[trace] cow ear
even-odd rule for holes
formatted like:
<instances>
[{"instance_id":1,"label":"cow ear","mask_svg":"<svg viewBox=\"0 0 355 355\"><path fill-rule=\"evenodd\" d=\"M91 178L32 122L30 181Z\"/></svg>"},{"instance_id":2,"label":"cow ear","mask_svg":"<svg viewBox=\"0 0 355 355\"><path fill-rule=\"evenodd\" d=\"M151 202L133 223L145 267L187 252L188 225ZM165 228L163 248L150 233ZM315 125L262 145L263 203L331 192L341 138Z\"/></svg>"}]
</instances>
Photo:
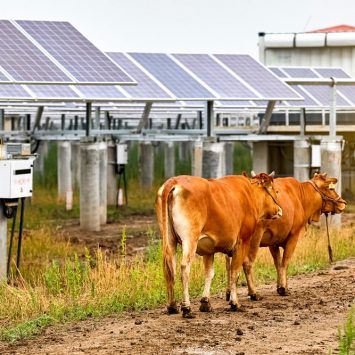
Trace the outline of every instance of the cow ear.
<instances>
[{"instance_id":1,"label":"cow ear","mask_svg":"<svg viewBox=\"0 0 355 355\"><path fill-rule=\"evenodd\" d=\"M273 171L268 175L272 178L274 178L275 174L275 171Z\"/></svg>"},{"instance_id":2,"label":"cow ear","mask_svg":"<svg viewBox=\"0 0 355 355\"><path fill-rule=\"evenodd\" d=\"M251 174L251 175L253 178L256 177L256 174L252 169Z\"/></svg>"},{"instance_id":3,"label":"cow ear","mask_svg":"<svg viewBox=\"0 0 355 355\"><path fill-rule=\"evenodd\" d=\"M327 174L328 173L324 173L320 175L323 177L326 178Z\"/></svg>"},{"instance_id":4,"label":"cow ear","mask_svg":"<svg viewBox=\"0 0 355 355\"><path fill-rule=\"evenodd\" d=\"M244 177L248 177L247 173L244 171L243 170L242 174Z\"/></svg>"}]
</instances>

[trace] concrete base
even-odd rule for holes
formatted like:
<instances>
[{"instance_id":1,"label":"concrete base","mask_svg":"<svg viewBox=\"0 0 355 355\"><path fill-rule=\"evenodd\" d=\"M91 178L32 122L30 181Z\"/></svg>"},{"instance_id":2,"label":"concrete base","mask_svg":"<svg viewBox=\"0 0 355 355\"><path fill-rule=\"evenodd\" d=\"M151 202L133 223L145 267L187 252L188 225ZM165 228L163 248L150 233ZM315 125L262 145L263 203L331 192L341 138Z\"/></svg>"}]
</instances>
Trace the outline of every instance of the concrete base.
<instances>
[{"instance_id":1,"label":"concrete base","mask_svg":"<svg viewBox=\"0 0 355 355\"><path fill-rule=\"evenodd\" d=\"M81 173L80 196L80 225L81 229L91 231L100 231L100 206L99 175L99 148L97 143L81 143L80 149L81 161Z\"/></svg>"},{"instance_id":2,"label":"concrete base","mask_svg":"<svg viewBox=\"0 0 355 355\"><path fill-rule=\"evenodd\" d=\"M107 148L107 203L109 206L113 206L117 205L117 186L116 163L116 145L111 142L109 142Z\"/></svg>"},{"instance_id":3,"label":"concrete base","mask_svg":"<svg viewBox=\"0 0 355 355\"><path fill-rule=\"evenodd\" d=\"M263 172L268 173L269 173L268 151L268 142L253 142L253 169L256 174Z\"/></svg>"},{"instance_id":4,"label":"concrete base","mask_svg":"<svg viewBox=\"0 0 355 355\"><path fill-rule=\"evenodd\" d=\"M71 157L72 157L71 161L72 181L74 187L79 188L80 186L80 143L76 142L73 142L71 146Z\"/></svg>"},{"instance_id":5,"label":"concrete base","mask_svg":"<svg viewBox=\"0 0 355 355\"><path fill-rule=\"evenodd\" d=\"M39 173L42 177L44 175L45 169L45 159L47 158L48 154L48 147L49 143L45 141L41 141L41 142L36 153L38 154L37 158L34 161L34 171L35 173Z\"/></svg>"},{"instance_id":6,"label":"concrete base","mask_svg":"<svg viewBox=\"0 0 355 355\"><path fill-rule=\"evenodd\" d=\"M220 178L226 174L225 157L224 143L214 143L206 142L203 146L203 161L202 172L204 178Z\"/></svg>"},{"instance_id":7,"label":"concrete base","mask_svg":"<svg viewBox=\"0 0 355 355\"><path fill-rule=\"evenodd\" d=\"M58 142L58 196L59 200L66 200L67 192L72 192L71 157L71 144L67 140L63 142Z\"/></svg>"},{"instance_id":8,"label":"concrete base","mask_svg":"<svg viewBox=\"0 0 355 355\"><path fill-rule=\"evenodd\" d=\"M100 142L99 145L99 183L100 205L100 221L101 225L107 224L107 164L107 142Z\"/></svg>"},{"instance_id":9,"label":"concrete base","mask_svg":"<svg viewBox=\"0 0 355 355\"><path fill-rule=\"evenodd\" d=\"M3 212L3 208L1 204L0 207L0 282L6 280L7 276L7 219L4 215Z\"/></svg>"},{"instance_id":10,"label":"concrete base","mask_svg":"<svg viewBox=\"0 0 355 355\"><path fill-rule=\"evenodd\" d=\"M310 176L309 177L310 171L310 158L311 160L310 143L305 140L300 140L298 141L294 141L294 177L298 180L302 182L309 180Z\"/></svg>"},{"instance_id":11,"label":"concrete base","mask_svg":"<svg viewBox=\"0 0 355 355\"><path fill-rule=\"evenodd\" d=\"M153 186L154 172L154 150L152 144L149 142L144 142L139 144L139 173L140 185L143 187L150 188Z\"/></svg>"},{"instance_id":12,"label":"concrete base","mask_svg":"<svg viewBox=\"0 0 355 355\"><path fill-rule=\"evenodd\" d=\"M329 137L325 137L321 142L321 173L327 173L327 177L337 177L338 181L336 185L336 191L340 196L342 189L341 182L342 178L341 173L341 160L342 154L341 145L341 141L334 138ZM341 215L337 214L332 216L330 220L330 227L335 227L337 228L341 226ZM323 219L322 224L325 224Z\"/></svg>"},{"instance_id":13,"label":"concrete base","mask_svg":"<svg viewBox=\"0 0 355 355\"><path fill-rule=\"evenodd\" d=\"M175 147L174 142L166 142L168 143L164 143L164 175L165 179L175 176Z\"/></svg>"},{"instance_id":14,"label":"concrete base","mask_svg":"<svg viewBox=\"0 0 355 355\"><path fill-rule=\"evenodd\" d=\"M203 151L203 145L202 141L195 141L193 144L192 150L191 173L193 176L197 176L202 177L202 171Z\"/></svg>"},{"instance_id":15,"label":"concrete base","mask_svg":"<svg viewBox=\"0 0 355 355\"><path fill-rule=\"evenodd\" d=\"M233 175L234 173L234 143L225 143L225 161L226 171L226 175Z\"/></svg>"}]
</instances>

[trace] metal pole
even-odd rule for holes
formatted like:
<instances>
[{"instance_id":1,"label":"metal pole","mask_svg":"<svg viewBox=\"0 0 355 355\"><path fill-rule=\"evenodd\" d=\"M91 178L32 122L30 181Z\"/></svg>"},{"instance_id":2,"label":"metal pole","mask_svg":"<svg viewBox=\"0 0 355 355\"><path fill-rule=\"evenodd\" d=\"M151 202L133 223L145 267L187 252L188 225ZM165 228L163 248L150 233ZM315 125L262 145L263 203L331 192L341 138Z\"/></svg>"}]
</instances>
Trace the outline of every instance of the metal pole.
<instances>
[{"instance_id":1,"label":"metal pole","mask_svg":"<svg viewBox=\"0 0 355 355\"><path fill-rule=\"evenodd\" d=\"M20 271L19 273L20 267L21 252L22 246L22 235L23 229L24 211L25 199L23 196L21 199L20 222L19 231L18 248L17 252L16 269L16 275L18 278Z\"/></svg>"},{"instance_id":2,"label":"metal pole","mask_svg":"<svg viewBox=\"0 0 355 355\"><path fill-rule=\"evenodd\" d=\"M44 108L44 106L39 106L37 109L36 115L35 117L35 121L32 132L32 134L35 130L40 128L40 122L43 114Z\"/></svg>"},{"instance_id":3,"label":"metal pole","mask_svg":"<svg viewBox=\"0 0 355 355\"><path fill-rule=\"evenodd\" d=\"M86 102L86 136L89 137L90 135L91 125L92 107L92 102Z\"/></svg>"},{"instance_id":4,"label":"metal pole","mask_svg":"<svg viewBox=\"0 0 355 355\"><path fill-rule=\"evenodd\" d=\"M207 127L207 136L209 137L213 136L213 125L214 127L213 120L214 117L213 112L213 101L207 101L206 113Z\"/></svg>"},{"instance_id":5,"label":"metal pole","mask_svg":"<svg viewBox=\"0 0 355 355\"><path fill-rule=\"evenodd\" d=\"M329 136L334 137L336 136L336 100L337 90L335 82L331 88L330 108L329 119Z\"/></svg>"},{"instance_id":6,"label":"metal pole","mask_svg":"<svg viewBox=\"0 0 355 355\"><path fill-rule=\"evenodd\" d=\"M0 281L5 280L6 280L7 274L7 269L6 271L7 263L7 220L3 212L3 206L4 205L0 204Z\"/></svg>"},{"instance_id":7,"label":"metal pole","mask_svg":"<svg viewBox=\"0 0 355 355\"><path fill-rule=\"evenodd\" d=\"M5 111L4 109L0 109L0 131L4 131L5 123Z\"/></svg>"},{"instance_id":8,"label":"metal pole","mask_svg":"<svg viewBox=\"0 0 355 355\"><path fill-rule=\"evenodd\" d=\"M305 108L301 108L300 113L300 135L303 136L305 135Z\"/></svg>"},{"instance_id":9,"label":"metal pole","mask_svg":"<svg viewBox=\"0 0 355 355\"><path fill-rule=\"evenodd\" d=\"M65 130L65 114L62 114L61 117L61 130Z\"/></svg>"},{"instance_id":10,"label":"metal pole","mask_svg":"<svg viewBox=\"0 0 355 355\"><path fill-rule=\"evenodd\" d=\"M95 129L100 129L100 108L98 105L95 110Z\"/></svg>"}]
</instances>

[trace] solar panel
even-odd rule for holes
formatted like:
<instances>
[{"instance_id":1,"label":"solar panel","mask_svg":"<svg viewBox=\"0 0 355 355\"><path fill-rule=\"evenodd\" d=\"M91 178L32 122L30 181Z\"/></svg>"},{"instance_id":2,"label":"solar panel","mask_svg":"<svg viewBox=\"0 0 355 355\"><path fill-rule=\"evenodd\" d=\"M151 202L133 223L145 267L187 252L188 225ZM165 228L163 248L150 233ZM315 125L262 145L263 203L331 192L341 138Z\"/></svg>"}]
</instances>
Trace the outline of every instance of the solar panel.
<instances>
[{"instance_id":1,"label":"solar panel","mask_svg":"<svg viewBox=\"0 0 355 355\"><path fill-rule=\"evenodd\" d=\"M138 83L138 86L128 86L123 89L130 94L134 98L160 98L167 99L172 97L155 82L127 57L124 53L111 52L107 53L117 64L133 76Z\"/></svg>"},{"instance_id":2,"label":"solar panel","mask_svg":"<svg viewBox=\"0 0 355 355\"><path fill-rule=\"evenodd\" d=\"M325 106L329 106L330 102L331 94L331 88L328 86L322 86L316 85L314 86L303 86L303 90L304 88L306 92L308 92L315 98L323 105ZM344 100L341 96L337 95L336 101L338 106L350 106L348 102Z\"/></svg>"},{"instance_id":3,"label":"solar panel","mask_svg":"<svg viewBox=\"0 0 355 355\"><path fill-rule=\"evenodd\" d=\"M224 68L220 65L208 54L173 54L174 57L216 92L219 94L219 97L228 98L228 97L235 98L259 98L258 94L248 88L239 80L233 76Z\"/></svg>"},{"instance_id":4,"label":"solar panel","mask_svg":"<svg viewBox=\"0 0 355 355\"><path fill-rule=\"evenodd\" d=\"M31 42L9 21L5 20L0 20L0 64L16 81L71 81L63 71L62 71Z\"/></svg>"},{"instance_id":5,"label":"solar panel","mask_svg":"<svg viewBox=\"0 0 355 355\"><path fill-rule=\"evenodd\" d=\"M126 98L126 96L114 86L103 86L93 85L95 86L89 85L79 85L75 87L83 94L85 98L100 98L102 99L107 98L118 99L122 98Z\"/></svg>"},{"instance_id":6,"label":"solar panel","mask_svg":"<svg viewBox=\"0 0 355 355\"><path fill-rule=\"evenodd\" d=\"M16 21L19 25L47 51L53 57L80 82L133 82L131 78L114 63L102 52L98 49L68 22L36 21Z\"/></svg>"},{"instance_id":7,"label":"solar panel","mask_svg":"<svg viewBox=\"0 0 355 355\"><path fill-rule=\"evenodd\" d=\"M287 75L282 72L279 68L273 67L269 67L270 70L276 75L280 78L287 78Z\"/></svg>"},{"instance_id":8,"label":"solar panel","mask_svg":"<svg viewBox=\"0 0 355 355\"><path fill-rule=\"evenodd\" d=\"M355 87L353 86L337 86L337 91L343 94L344 95L355 105Z\"/></svg>"},{"instance_id":9,"label":"solar panel","mask_svg":"<svg viewBox=\"0 0 355 355\"><path fill-rule=\"evenodd\" d=\"M301 90L302 89L298 86L293 86L293 89L299 93L300 95L304 97L304 100L295 102L289 101L288 104L290 104L292 106L302 107L306 106L310 106L315 107L319 106L319 104L311 98L308 94Z\"/></svg>"},{"instance_id":10,"label":"solar panel","mask_svg":"<svg viewBox=\"0 0 355 355\"><path fill-rule=\"evenodd\" d=\"M239 100L234 100L230 101L220 100L222 101L218 101L222 104L220 105L227 106L244 107L254 107L253 103L251 101Z\"/></svg>"},{"instance_id":11,"label":"solar panel","mask_svg":"<svg viewBox=\"0 0 355 355\"><path fill-rule=\"evenodd\" d=\"M346 73L343 69L339 68L314 68L314 70L324 78L328 78L332 77L337 78L350 78L351 76Z\"/></svg>"},{"instance_id":12,"label":"solar panel","mask_svg":"<svg viewBox=\"0 0 355 355\"><path fill-rule=\"evenodd\" d=\"M319 76L314 72L313 72L311 68L305 68L299 67L301 68L282 68L284 72L285 72L292 78L319 78Z\"/></svg>"},{"instance_id":13,"label":"solar panel","mask_svg":"<svg viewBox=\"0 0 355 355\"><path fill-rule=\"evenodd\" d=\"M0 81L6 81L4 82L8 81L10 80L5 76L5 73L4 75L1 71L0 74Z\"/></svg>"},{"instance_id":14,"label":"solar panel","mask_svg":"<svg viewBox=\"0 0 355 355\"><path fill-rule=\"evenodd\" d=\"M213 99L216 97L170 58L166 54L158 53L128 53L132 57L154 76L178 98L187 100L190 99Z\"/></svg>"},{"instance_id":15,"label":"solar panel","mask_svg":"<svg viewBox=\"0 0 355 355\"><path fill-rule=\"evenodd\" d=\"M36 97L41 98L76 98L80 97L68 86L64 85L27 85L28 88L33 92Z\"/></svg>"},{"instance_id":16,"label":"solar panel","mask_svg":"<svg viewBox=\"0 0 355 355\"><path fill-rule=\"evenodd\" d=\"M5 85L0 85L0 97L3 98L31 98L31 96L21 85L7 84Z\"/></svg>"},{"instance_id":17,"label":"solar panel","mask_svg":"<svg viewBox=\"0 0 355 355\"><path fill-rule=\"evenodd\" d=\"M217 55L213 55L217 58L251 86L260 93L261 93L264 98L282 98L297 99L299 97L292 89L282 82L262 65L248 55L221 54Z\"/></svg>"}]
</instances>

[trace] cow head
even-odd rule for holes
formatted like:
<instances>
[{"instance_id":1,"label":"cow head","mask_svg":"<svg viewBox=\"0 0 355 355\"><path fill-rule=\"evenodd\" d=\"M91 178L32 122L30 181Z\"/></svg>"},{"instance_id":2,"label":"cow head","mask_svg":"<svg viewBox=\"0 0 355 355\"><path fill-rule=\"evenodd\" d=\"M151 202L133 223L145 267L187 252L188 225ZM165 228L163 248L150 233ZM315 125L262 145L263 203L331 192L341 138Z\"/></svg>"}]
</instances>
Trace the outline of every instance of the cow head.
<instances>
[{"instance_id":1,"label":"cow head","mask_svg":"<svg viewBox=\"0 0 355 355\"><path fill-rule=\"evenodd\" d=\"M337 182L337 178L328 178L326 173L321 174L315 173L313 177L310 181L313 186L317 192L321 195L322 201L321 213L331 213L333 214L338 213L342 213L346 206L347 202L343 199L338 194L335 190L335 185Z\"/></svg>"},{"instance_id":2,"label":"cow head","mask_svg":"<svg viewBox=\"0 0 355 355\"><path fill-rule=\"evenodd\" d=\"M261 173L257 175L252 171L251 174L252 176L250 180L254 188L256 198L259 209L259 219L274 219L278 218L282 216L282 210L278 202L277 194L274 188L273 178L274 172L270 173L272 174Z\"/></svg>"}]
</instances>

